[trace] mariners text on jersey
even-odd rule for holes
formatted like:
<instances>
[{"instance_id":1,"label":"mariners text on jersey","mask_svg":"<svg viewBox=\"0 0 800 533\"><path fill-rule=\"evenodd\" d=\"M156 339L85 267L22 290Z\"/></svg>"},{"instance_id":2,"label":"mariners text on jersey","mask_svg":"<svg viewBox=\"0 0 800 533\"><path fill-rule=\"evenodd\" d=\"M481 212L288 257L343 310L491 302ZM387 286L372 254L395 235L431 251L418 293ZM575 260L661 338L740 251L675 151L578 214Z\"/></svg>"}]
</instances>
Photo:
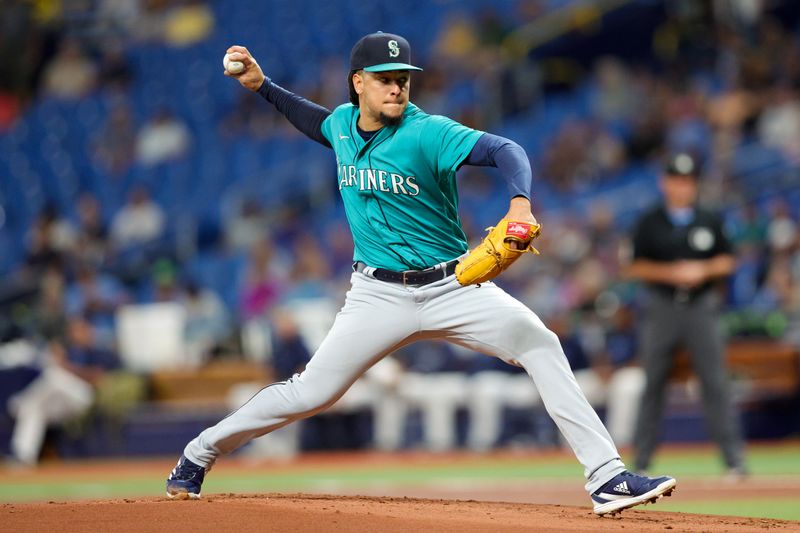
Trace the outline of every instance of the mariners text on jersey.
<instances>
[{"instance_id":1,"label":"mariners text on jersey","mask_svg":"<svg viewBox=\"0 0 800 533\"><path fill-rule=\"evenodd\" d=\"M459 220L456 175L459 166L469 154L482 132L468 128L443 116L429 115L409 102L400 124L384 126L365 141L358 131L359 108L350 104L339 106L321 123L322 134L330 143L336 155L338 186L354 242L354 261L360 261L370 266L396 270L423 269L458 257L468 249L467 240Z\"/></svg>"},{"instance_id":2,"label":"mariners text on jersey","mask_svg":"<svg viewBox=\"0 0 800 533\"><path fill-rule=\"evenodd\" d=\"M412 196L417 196L420 191L415 176L404 176L400 174L383 170L367 168L358 169L353 165L339 165L339 190L345 187L358 187L358 191L379 191Z\"/></svg>"}]
</instances>

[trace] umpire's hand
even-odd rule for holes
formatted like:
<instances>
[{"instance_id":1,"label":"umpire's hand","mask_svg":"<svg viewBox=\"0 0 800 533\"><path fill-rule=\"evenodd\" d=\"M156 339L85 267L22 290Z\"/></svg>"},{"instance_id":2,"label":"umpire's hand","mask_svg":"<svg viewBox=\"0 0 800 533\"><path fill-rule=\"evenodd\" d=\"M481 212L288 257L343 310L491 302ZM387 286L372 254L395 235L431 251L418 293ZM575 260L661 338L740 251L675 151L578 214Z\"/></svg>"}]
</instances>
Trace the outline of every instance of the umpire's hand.
<instances>
[{"instance_id":1,"label":"umpire's hand","mask_svg":"<svg viewBox=\"0 0 800 533\"><path fill-rule=\"evenodd\" d=\"M238 74L232 74L225 70L224 75L237 79L241 85L250 90L255 92L260 88L264 81L265 77L259 65L246 48L242 46L235 45L228 48L226 53L231 54L230 61L238 61L244 63L244 70Z\"/></svg>"}]
</instances>

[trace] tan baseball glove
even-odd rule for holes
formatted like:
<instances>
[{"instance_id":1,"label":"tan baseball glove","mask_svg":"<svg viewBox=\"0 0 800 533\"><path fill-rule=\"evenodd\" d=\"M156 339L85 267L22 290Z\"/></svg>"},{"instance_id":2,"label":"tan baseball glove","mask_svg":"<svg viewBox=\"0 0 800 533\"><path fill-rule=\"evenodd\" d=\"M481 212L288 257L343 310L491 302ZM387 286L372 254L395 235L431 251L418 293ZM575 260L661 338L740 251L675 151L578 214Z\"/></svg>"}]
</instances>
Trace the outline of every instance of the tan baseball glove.
<instances>
[{"instance_id":1,"label":"tan baseball glove","mask_svg":"<svg viewBox=\"0 0 800 533\"><path fill-rule=\"evenodd\" d=\"M541 233L541 225L527 222L511 221L503 219L494 227L486 228L489 232L482 242L465 257L456 267L456 276L460 284L464 286L488 281L494 278L511 266L521 255L528 252L539 253L530 243Z\"/></svg>"}]
</instances>

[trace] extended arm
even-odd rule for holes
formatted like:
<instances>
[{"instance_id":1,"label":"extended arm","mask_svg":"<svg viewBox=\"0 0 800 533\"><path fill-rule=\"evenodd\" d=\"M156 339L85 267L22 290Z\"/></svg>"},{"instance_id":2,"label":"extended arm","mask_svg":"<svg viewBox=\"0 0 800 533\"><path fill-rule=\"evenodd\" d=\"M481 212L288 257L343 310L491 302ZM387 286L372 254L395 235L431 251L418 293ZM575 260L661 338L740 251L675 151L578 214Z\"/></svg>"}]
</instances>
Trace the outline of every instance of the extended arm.
<instances>
[{"instance_id":1,"label":"extended arm","mask_svg":"<svg viewBox=\"0 0 800 533\"><path fill-rule=\"evenodd\" d=\"M303 98L273 83L269 78L265 77L262 85L258 92L261 96L271 103L300 131L310 138L329 148L332 146L322 133L321 126L324 120L331 114L330 110Z\"/></svg>"},{"instance_id":2,"label":"extended arm","mask_svg":"<svg viewBox=\"0 0 800 533\"><path fill-rule=\"evenodd\" d=\"M504 178L512 197L520 196L530 200L531 196L531 189L532 173L529 160L523 148L516 143L508 139L485 132L478 140L470 153L463 163L467 165L496 167Z\"/></svg>"},{"instance_id":3,"label":"extended arm","mask_svg":"<svg viewBox=\"0 0 800 533\"><path fill-rule=\"evenodd\" d=\"M322 123L331 114L329 110L305 99L275 84L264 75L259 65L246 48L241 46L232 46L226 52L231 55L231 61L241 61L246 68L240 73L234 74L225 71L225 75L237 79L242 86L260 95L275 106L296 128L310 138L327 147L332 147L322 133L321 128Z\"/></svg>"},{"instance_id":4,"label":"extended arm","mask_svg":"<svg viewBox=\"0 0 800 533\"><path fill-rule=\"evenodd\" d=\"M508 139L485 132L478 140L469 155L465 160L464 164L476 166L489 166L496 167L506 181L511 197L509 209L504 218L523 222L538 223L531 211L531 189L532 173L529 160L524 150L516 143Z\"/></svg>"}]
</instances>

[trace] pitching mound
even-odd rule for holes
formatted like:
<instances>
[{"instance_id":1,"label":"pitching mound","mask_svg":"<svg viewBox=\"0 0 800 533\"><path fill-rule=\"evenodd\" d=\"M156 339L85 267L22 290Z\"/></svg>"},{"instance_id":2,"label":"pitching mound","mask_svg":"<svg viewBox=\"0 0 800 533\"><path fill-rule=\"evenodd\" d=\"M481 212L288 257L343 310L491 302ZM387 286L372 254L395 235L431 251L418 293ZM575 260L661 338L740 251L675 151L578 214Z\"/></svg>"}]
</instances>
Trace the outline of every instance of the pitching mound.
<instances>
[{"instance_id":1,"label":"pitching mound","mask_svg":"<svg viewBox=\"0 0 800 533\"><path fill-rule=\"evenodd\" d=\"M250 532L277 531L284 533L362 532L367 533L449 532L458 533L508 532L623 531L686 531L721 532L765 530L797 531L797 523L777 520L629 510L614 518L595 516L588 507L431 499L391 498L356 496L327 496L300 494L231 495L212 495L199 501L174 501L152 498L75 502L54 502L35 504L4 504L0 506L0 523L3 531L86 532L147 532L151 531L232 532Z\"/></svg>"}]
</instances>

